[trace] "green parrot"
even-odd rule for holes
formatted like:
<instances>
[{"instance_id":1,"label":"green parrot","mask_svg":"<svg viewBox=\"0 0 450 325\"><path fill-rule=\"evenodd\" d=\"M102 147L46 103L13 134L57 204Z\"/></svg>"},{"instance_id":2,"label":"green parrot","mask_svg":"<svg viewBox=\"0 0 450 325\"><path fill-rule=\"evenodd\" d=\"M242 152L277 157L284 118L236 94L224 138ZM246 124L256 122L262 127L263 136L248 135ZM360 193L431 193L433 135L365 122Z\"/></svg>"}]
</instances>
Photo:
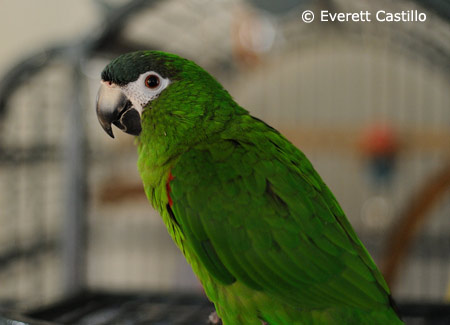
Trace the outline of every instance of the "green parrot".
<instances>
[{"instance_id":1,"label":"green parrot","mask_svg":"<svg viewBox=\"0 0 450 325\"><path fill-rule=\"evenodd\" d=\"M119 56L105 67L97 100L96 112L101 126L113 138L111 123L127 133L137 136L138 152L138 167L148 199L161 216L169 233L193 269L222 322L227 325L250 324L288 325L299 324L403 324L398 315L387 284L353 229L335 198L303 153L276 130L257 118L236 103L227 91L208 73L193 62L173 54L156 51L139 51Z\"/></svg>"}]
</instances>

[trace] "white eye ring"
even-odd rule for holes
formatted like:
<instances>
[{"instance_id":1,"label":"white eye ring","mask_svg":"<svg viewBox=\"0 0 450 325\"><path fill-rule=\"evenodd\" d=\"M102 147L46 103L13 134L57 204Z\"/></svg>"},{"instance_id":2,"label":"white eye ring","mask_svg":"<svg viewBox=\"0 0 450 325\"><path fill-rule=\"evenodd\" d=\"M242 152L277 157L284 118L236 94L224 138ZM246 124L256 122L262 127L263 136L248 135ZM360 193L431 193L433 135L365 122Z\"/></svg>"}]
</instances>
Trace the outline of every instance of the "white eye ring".
<instances>
[{"instance_id":1,"label":"white eye ring","mask_svg":"<svg viewBox=\"0 0 450 325\"><path fill-rule=\"evenodd\" d=\"M134 81L129 83L121 88L125 94L132 103L135 109L141 114L146 105L151 101L157 98L162 91L170 84L170 80L168 78L164 78L155 71L150 71L140 75L138 79Z\"/></svg>"}]
</instances>

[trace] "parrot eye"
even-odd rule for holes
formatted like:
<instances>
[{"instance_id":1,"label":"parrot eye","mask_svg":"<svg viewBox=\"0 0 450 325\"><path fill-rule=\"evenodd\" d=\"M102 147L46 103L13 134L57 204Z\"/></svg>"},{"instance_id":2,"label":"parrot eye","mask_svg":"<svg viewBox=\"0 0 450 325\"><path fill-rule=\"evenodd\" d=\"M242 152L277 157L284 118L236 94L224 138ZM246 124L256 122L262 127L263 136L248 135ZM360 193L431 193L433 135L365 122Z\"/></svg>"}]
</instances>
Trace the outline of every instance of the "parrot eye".
<instances>
[{"instance_id":1,"label":"parrot eye","mask_svg":"<svg viewBox=\"0 0 450 325\"><path fill-rule=\"evenodd\" d=\"M160 79L157 75L153 74L150 74L150 75L146 77L145 82L146 87L153 89L157 88L160 84Z\"/></svg>"}]
</instances>

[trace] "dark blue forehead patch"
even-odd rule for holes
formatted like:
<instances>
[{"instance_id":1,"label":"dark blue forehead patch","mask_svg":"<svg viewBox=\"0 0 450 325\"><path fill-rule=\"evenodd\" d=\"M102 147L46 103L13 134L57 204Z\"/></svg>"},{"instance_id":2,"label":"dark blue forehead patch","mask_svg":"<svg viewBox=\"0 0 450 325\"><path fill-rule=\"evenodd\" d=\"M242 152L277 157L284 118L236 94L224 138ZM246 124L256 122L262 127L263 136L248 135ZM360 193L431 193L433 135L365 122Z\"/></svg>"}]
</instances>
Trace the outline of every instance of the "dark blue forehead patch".
<instances>
[{"instance_id":1,"label":"dark blue forehead patch","mask_svg":"<svg viewBox=\"0 0 450 325\"><path fill-rule=\"evenodd\" d=\"M186 60L175 55L157 51L138 51L121 55L112 61L106 66L101 75L102 80L120 85L125 85L138 79L140 75L148 71L154 71L161 75L164 78L174 79L180 70L177 66L176 62Z\"/></svg>"}]
</instances>

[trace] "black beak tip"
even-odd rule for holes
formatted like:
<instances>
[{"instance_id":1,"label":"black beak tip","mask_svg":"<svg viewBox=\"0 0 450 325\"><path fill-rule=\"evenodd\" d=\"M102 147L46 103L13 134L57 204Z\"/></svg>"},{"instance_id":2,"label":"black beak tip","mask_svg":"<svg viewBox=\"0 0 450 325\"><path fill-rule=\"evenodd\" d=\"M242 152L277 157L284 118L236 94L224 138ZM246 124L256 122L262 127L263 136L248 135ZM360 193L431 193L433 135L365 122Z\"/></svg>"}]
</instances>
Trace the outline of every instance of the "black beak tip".
<instances>
[{"instance_id":1,"label":"black beak tip","mask_svg":"<svg viewBox=\"0 0 450 325\"><path fill-rule=\"evenodd\" d=\"M109 119L103 119L103 116L99 115L98 114L98 119L102 128L110 137L114 139L115 138L112 129L111 124L109 121Z\"/></svg>"},{"instance_id":2,"label":"black beak tip","mask_svg":"<svg viewBox=\"0 0 450 325\"><path fill-rule=\"evenodd\" d=\"M105 131L110 137L114 139L115 137L114 135L111 127L107 128L109 129L105 129Z\"/></svg>"}]
</instances>

